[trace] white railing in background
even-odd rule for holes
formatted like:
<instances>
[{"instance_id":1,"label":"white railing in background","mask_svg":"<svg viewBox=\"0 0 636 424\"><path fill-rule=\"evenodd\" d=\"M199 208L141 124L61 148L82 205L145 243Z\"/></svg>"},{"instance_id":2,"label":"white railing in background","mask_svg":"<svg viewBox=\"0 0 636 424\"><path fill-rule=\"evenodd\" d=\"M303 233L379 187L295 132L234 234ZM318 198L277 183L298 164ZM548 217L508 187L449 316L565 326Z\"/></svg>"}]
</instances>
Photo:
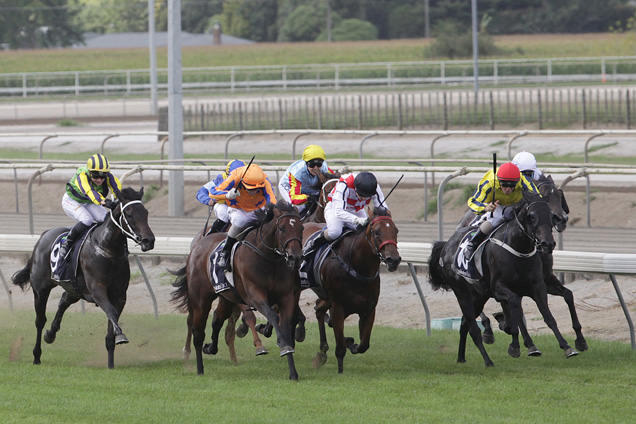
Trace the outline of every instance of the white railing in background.
<instances>
[{"instance_id":1,"label":"white railing in background","mask_svg":"<svg viewBox=\"0 0 636 424\"><path fill-rule=\"evenodd\" d=\"M429 61L325 64L183 68L183 92L224 92L278 90L335 90L368 87L389 87L467 85L473 84L473 61L467 60L450 61ZM479 64L479 79L482 84L520 84L633 82L636 78L636 56L621 57L544 58L528 59L480 59ZM116 96L136 94L150 95L150 69L116 70L22 73L0 74L0 96L19 96L25 98L36 96L67 95L76 96L89 95ZM159 95L167 95L168 69L157 69Z\"/></svg>"}]
</instances>

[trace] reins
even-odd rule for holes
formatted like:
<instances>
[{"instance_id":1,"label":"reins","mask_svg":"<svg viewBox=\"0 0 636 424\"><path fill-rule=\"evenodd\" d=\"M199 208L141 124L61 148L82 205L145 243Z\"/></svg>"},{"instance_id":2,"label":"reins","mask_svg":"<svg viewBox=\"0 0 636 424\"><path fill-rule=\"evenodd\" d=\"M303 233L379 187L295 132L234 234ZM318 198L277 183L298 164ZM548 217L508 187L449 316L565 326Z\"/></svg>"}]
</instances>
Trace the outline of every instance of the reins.
<instances>
[{"instance_id":1,"label":"reins","mask_svg":"<svg viewBox=\"0 0 636 424\"><path fill-rule=\"evenodd\" d=\"M285 241L280 249L276 246L272 247L268 246L263 237L263 228L265 221L262 221L257 229L257 236L264 247L273 252L280 257L273 259L269 257L255 245L246 240L242 242L261 256L271 261L287 259L289 255L285 250L288 244L294 241L298 241L302 249L302 240L297 237L291 237ZM289 218L293 217L298 219L300 223L300 218L297 214L291 213L287 213L279 216L276 221L275 226L275 233L278 232L278 223L284 218Z\"/></svg>"}]
</instances>

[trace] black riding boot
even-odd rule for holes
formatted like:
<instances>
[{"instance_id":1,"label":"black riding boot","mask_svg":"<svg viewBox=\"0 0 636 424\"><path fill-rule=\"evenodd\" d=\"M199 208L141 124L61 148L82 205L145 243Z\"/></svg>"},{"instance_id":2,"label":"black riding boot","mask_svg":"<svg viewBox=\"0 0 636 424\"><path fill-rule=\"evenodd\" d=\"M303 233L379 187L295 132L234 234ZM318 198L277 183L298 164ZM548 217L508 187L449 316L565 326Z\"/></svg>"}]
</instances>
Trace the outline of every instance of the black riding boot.
<instances>
[{"instance_id":1,"label":"black riding boot","mask_svg":"<svg viewBox=\"0 0 636 424\"><path fill-rule=\"evenodd\" d=\"M207 234L216 233L221 232L223 229L227 224L228 223L220 219L216 219L214 223L212 225Z\"/></svg>"},{"instance_id":2,"label":"black riding boot","mask_svg":"<svg viewBox=\"0 0 636 424\"><path fill-rule=\"evenodd\" d=\"M469 260L471 259L477 247L483 242L487 235L478 229L475 233L469 240L464 253L464 257Z\"/></svg>"},{"instance_id":3,"label":"black riding boot","mask_svg":"<svg viewBox=\"0 0 636 424\"><path fill-rule=\"evenodd\" d=\"M59 256L61 258L65 258L74 242L90 227L86 225L81 222L77 222L71 229L69 233L60 245Z\"/></svg>"},{"instance_id":4,"label":"black riding boot","mask_svg":"<svg viewBox=\"0 0 636 424\"><path fill-rule=\"evenodd\" d=\"M324 231L323 232L310 243L309 243L305 246L304 247L303 252L303 256L306 256L315 251L319 248L330 241L325 238Z\"/></svg>"},{"instance_id":5,"label":"black riding boot","mask_svg":"<svg viewBox=\"0 0 636 424\"><path fill-rule=\"evenodd\" d=\"M217 263L219 267L223 268L228 271L231 271L230 260L230 255L232 247L236 243L237 239L232 237L228 235L225 241L225 245L219 253L218 257L218 261Z\"/></svg>"}]
</instances>

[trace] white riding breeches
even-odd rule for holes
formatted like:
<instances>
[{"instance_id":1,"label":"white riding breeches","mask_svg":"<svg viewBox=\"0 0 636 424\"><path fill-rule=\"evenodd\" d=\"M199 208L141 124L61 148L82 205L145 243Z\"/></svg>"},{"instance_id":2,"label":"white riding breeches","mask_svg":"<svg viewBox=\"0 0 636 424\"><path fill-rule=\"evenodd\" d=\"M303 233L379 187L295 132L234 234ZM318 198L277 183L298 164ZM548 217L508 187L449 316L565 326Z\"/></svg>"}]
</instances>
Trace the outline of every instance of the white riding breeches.
<instances>
[{"instance_id":1,"label":"white riding breeches","mask_svg":"<svg viewBox=\"0 0 636 424\"><path fill-rule=\"evenodd\" d=\"M229 222L228 211L228 205L224 203L215 203L213 207L213 208L216 218L221 220L225 222Z\"/></svg>"},{"instance_id":2,"label":"white riding breeches","mask_svg":"<svg viewBox=\"0 0 636 424\"><path fill-rule=\"evenodd\" d=\"M231 207L228 207L228 215L231 226L227 234L231 237L236 238L241 231L252 221L256 218L255 211L247 211Z\"/></svg>"},{"instance_id":3,"label":"white riding breeches","mask_svg":"<svg viewBox=\"0 0 636 424\"><path fill-rule=\"evenodd\" d=\"M62 200L62 208L69 217L86 225L91 226L95 220L95 222L103 222L105 219L108 212L105 207L92 203L80 203L73 199L66 193L65 193Z\"/></svg>"},{"instance_id":4,"label":"white riding breeches","mask_svg":"<svg viewBox=\"0 0 636 424\"><path fill-rule=\"evenodd\" d=\"M344 225L354 230L355 226L353 224L343 223L336 215L334 206L333 202L329 202L325 208L324 214L325 220L327 225L325 233L325 237L329 240L334 240L338 238L342 233ZM367 216L365 210L361 209L360 211L351 211L352 214L362 218L366 218Z\"/></svg>"}]
</instances>

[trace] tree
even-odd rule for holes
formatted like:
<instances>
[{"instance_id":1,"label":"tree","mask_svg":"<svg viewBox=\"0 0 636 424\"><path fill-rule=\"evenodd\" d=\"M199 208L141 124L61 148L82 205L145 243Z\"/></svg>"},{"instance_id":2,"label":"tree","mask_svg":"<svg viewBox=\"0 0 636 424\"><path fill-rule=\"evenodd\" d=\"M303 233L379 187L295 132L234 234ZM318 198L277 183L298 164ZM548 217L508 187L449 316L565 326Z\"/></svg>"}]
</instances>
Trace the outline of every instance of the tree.
<instances>
[{"instance_id":1,"label":"tree","mask_svg":"<svg viewBox=\"0 0 636 424\"><path fill-rule=\"evenodd\" d=\"M11 48L41 48L67 46L83 41L80 29L73 23L77 8L73 8L75 2L67 0L0 0L0 42L6 44Z\"/></svg>"},{"instance_id":2,"label":"tree","mask_svg":"<svg viewBox=\"0 0 636 424\"><path fill-rule=\"evenodd\" d=\"M314 41L326 26L326 4L322 1L319 2L311 2L297 7L288 17L280 29L278 41ZM332 22L336 25L340 20L339 14L332 12Z\"/></svg>"},{"instance_id":3,"label":"tree","mask_svg":"<svg viewBox=\"0 0 636 424\"><path fill-rule=\"evenodd\" d=\"M378 31L376 27L369 22L363 21L359 19L347 19L343 20L333 28L331 33L332 41L351 41L374 40L378 39ZM326 30L324 30L315 41L326 41L327 39Z\"/></svg>"}]
</instances>

